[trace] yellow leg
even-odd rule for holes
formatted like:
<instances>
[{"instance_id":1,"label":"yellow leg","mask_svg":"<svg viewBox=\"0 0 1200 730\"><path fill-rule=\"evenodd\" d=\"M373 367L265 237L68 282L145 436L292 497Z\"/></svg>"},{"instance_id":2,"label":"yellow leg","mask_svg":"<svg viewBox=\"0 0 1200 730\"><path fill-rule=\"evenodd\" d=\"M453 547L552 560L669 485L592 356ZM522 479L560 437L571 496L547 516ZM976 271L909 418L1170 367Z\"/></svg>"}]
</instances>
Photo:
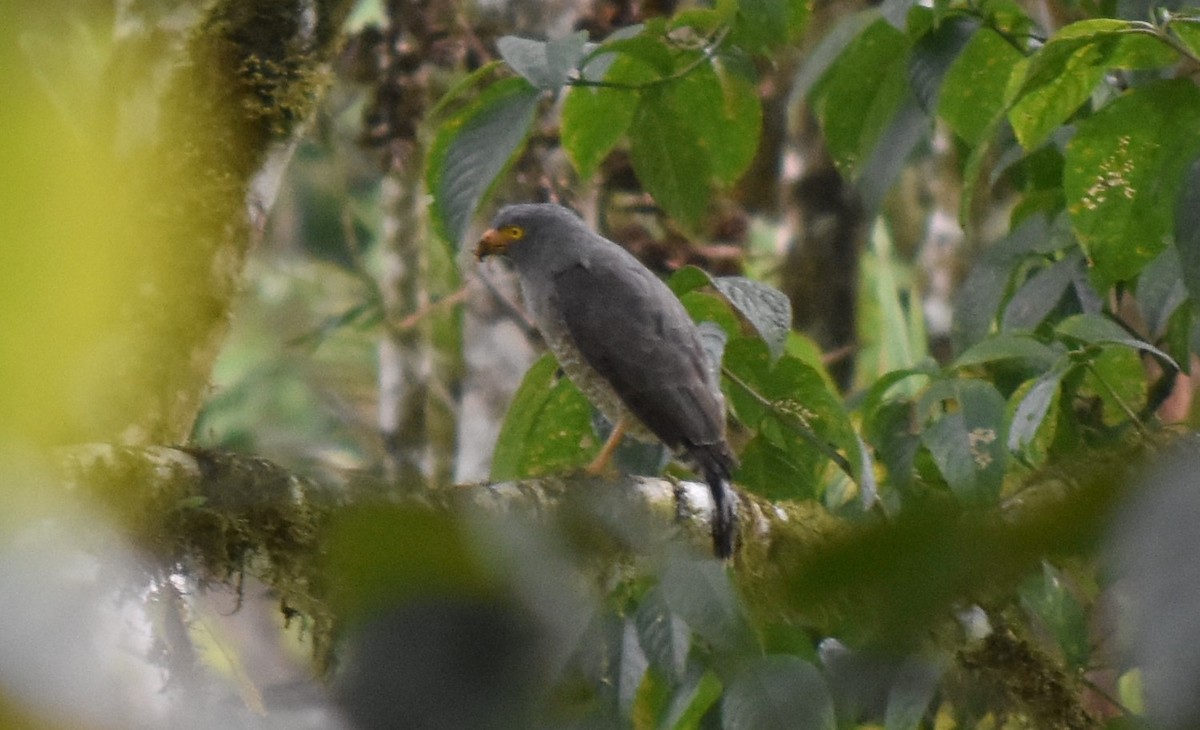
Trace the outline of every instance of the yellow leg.
<instances>
[{"instance_id":1,"label":"yellow leg","mask_svg":"<svg viewBox=\"0 0 1200 730\"><path fill-rule=\"evenodd\" d=\"M585 469L586 473L595 476L602 474L607 468L613 454L620 443L627 429L626 419L620 419L615 425L606 442L597 455Z\"/></svg>"}]
</instances>

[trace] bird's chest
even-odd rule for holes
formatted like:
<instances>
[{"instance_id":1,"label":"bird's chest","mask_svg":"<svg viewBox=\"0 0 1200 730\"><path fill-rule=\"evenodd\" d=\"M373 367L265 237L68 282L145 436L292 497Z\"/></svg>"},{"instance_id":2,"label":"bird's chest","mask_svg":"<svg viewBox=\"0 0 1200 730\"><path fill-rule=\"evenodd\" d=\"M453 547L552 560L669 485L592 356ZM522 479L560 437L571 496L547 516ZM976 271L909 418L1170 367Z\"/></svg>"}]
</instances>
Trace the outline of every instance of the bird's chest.
<instances>
[{"instance_id":1,"label":"bird's chest","mask_svg":"<svg viewBox=\"0 0 1200 730\"><path fill-rule=\"evenodd\" d=\"M611 385L598 374L586 361L574 342L566 324L552 298L552 294L538 291L536 287L528 287L523 281L522 286L526 306L549 349L554 355L563 371L596 408L614 425L623 418L629 427L628 434L640 440L653 441L655 437L628 409Z\"/></svg>"}]
</instances>

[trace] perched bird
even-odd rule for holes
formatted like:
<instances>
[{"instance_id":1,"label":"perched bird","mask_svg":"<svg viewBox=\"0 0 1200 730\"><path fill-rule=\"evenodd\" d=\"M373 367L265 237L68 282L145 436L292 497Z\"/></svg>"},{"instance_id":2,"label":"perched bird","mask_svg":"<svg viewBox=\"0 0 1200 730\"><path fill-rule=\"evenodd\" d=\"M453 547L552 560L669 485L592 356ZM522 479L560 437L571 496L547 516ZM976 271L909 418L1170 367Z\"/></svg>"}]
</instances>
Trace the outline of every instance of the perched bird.
<instances>
[{"instance_id":1,"label":"perched bird","mask_svg":"<svg viewBox=\"0 0 1200 730\"><path fill-rule=\"evenodd\" d=\"M630 253L589 229L571 210L553 204L520 204L502 208L476 247L477 258L502 253L514 264L527 309L565 373L614 426L612 434L588 470L599 474L624 434L643 440L659 439L702 475L711 490L714 508L711 522L714 554L723 559L732 556L736 530L736 503L729 481L736 462L725 436L725 412L715 367L709 363L697 327L670 289Z\"/></svg>"}]
</instances>

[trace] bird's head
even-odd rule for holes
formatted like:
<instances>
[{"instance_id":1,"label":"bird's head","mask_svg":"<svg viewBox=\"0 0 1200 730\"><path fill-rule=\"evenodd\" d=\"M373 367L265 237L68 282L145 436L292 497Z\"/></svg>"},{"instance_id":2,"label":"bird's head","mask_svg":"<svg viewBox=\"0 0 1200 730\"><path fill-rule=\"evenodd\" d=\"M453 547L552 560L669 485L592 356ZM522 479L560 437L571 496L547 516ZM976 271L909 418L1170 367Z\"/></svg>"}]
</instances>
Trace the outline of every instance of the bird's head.
<instances>
[{"instance_id":1,"label":"bird's head","mask_svg":"<svg viewBox=\"0 0 1200 730\"><path fill-rule=\"evenodd\" d=\"M476 257L481 260L490 255L506 255L518 262L522 259L533 257L544 258L554 252L540 249L552 246L559 249L569 247L591 235L581 219L568 209L555 204L520 204L503 207L495 216L490 227L484 234L475 248Z\"/></svg>"}]
</instances>

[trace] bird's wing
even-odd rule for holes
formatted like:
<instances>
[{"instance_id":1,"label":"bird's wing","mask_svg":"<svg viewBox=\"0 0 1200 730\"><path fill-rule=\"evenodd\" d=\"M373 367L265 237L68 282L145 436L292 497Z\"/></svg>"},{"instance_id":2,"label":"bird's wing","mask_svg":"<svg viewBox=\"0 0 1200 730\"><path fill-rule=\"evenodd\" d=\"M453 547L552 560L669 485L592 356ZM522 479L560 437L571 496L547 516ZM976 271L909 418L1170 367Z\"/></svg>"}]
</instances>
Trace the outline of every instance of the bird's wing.
<instances>
[{"instance_id":1,"label":"bird's wing","mask_svg":"<svg viewBox=\"0 0 1200 730\"><path fill-rule=\"evenodd\" d=\"M608 382L624 403L656 436L673 449L717 442L723 437L724 411L707 370L706 356L689 316L668 288L640 264L618 260L577 265L555 274L554 294L568 332L586 363Z\"/></svg>"}]
</instances>

